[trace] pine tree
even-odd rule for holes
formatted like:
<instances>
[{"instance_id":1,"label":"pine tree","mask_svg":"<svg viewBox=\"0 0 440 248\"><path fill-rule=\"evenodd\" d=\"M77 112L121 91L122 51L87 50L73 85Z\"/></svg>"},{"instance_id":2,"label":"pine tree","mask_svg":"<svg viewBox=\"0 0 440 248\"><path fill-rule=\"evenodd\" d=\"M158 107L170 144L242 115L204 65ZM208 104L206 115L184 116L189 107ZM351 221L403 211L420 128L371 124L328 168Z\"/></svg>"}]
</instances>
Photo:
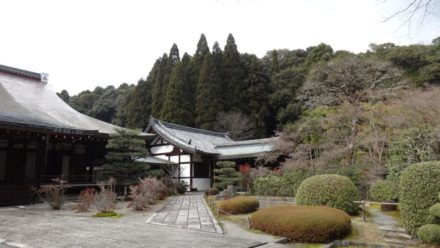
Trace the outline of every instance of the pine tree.
<instances>
[{"instance_id":1,"label":"pine tree","mask_svg":"<svg viewBox=\"0 0 440 248\"><path fill-rule=\"evenodd\" d=\"M149 154L143 139L139 139L136 132L125 129L117 129L115 134L111 135L106 148L109 151L105 157L107 162L103 167L103 170L106 176L115 178L118 184L129 184L138 182L139 178L145 177L152 173L156 173L158 171L151 171L149 165L136 161L136 159L146 156Z\"/></svg>"},{"instance_id":2,"label":"pine tree","mask_svg":"<svg viewBox=\"0 0 440 248\"><path fill-rule=\"evenodd\" d=\"M185 125L193 126L194 110L194 106L193 91L191 82L187 75L187 67L190 60L189 55L185 54L183 58L182 62L178 62L174 67L167 90L164 104L163 111L162 119L166 121L178 124Z\"/></svg>"},{"instance_id":3,"label":"pine tree","mask_svg":"<svg viewBox=\"0 0 440 248\"><path fill-rule=\"evenodd\" d=\"M205 57L203 64L201 68L199 79L197 87L196 108L196 126L205 129L213 129L215 125L216 121L217 114L223 109L221 95L218 93L222 90L220 76L214 63L212 55L208 53Z\"/></svg>"},{"instance_id":4,"label":"pine tree","mask_svg":"<svg viewBox=\"0 0 440 248\"><path fill-rule=\"evenodd\" d=\"M244 92L247 90L244 84L244 72L243 67L237 47L233 35L229 34L226 45L224 51L223 63L224 73L223 75L226 86L227 91L224 92L225 110L228 111L242 111L245 104Z\"/></svg>"},{"instance_id":5,"label":"pine tree","mask_svg":"<svg viewBox=\"0 0 440 248\"><path fill-rule=\"evenodd\" d=\"M214 187L220 190L222 190L226 189L228 185L238 185L241 179L241 173L235 169L236 164L234 163L236 162L228 161L220 161L218 162L217 163L217 168L213 171L215 172L214 181Z\"/></svg>"}]
</instances>

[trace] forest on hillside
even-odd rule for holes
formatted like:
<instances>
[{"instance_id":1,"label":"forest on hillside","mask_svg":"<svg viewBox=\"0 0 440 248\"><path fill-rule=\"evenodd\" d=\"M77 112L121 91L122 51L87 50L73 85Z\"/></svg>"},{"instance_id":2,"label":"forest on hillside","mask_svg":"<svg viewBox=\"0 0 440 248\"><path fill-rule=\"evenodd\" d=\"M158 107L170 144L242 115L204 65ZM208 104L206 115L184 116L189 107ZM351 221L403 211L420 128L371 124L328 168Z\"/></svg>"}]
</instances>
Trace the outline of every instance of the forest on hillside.
<instances>
[{"instance_id":1,"label":"forest on hillside","mask_svg":"<svg viewBox=\"0 0 440 248\"><path fill-rule=\"evenodd\" d=\"M420 45L400 46L390 43L370 45L370 49L364 53L354 54L347 51L334 51L331 46L323 43L303 49L290 50L282 49L268 51L262 59L252 54L240 53L232 34L227 37L226 46L222 50L216 41L210 50L206 36L202 34L197 44L197 49L194 55L185 54L181 56L177 45L173 44L169 52L158 58L146 78L140 79L136 85L123 84L117 88L110 86L105 88L99 87L92 91L87 90L73 96L64 90L58 94L62 99L75 109L90 116L125 127L136 128L146 127L150 116L174 123L213 130L228 131L237 139L266 137L274 134L274 130L281 130L288 124L297 121L304 111L323 105L328 106L338 105L346 101L368 100L367 92L381 98L378 92L404 87L415 88L438 84L440 80L440 38L434 39L431 45Z\"/></svg>"}]
</instances>

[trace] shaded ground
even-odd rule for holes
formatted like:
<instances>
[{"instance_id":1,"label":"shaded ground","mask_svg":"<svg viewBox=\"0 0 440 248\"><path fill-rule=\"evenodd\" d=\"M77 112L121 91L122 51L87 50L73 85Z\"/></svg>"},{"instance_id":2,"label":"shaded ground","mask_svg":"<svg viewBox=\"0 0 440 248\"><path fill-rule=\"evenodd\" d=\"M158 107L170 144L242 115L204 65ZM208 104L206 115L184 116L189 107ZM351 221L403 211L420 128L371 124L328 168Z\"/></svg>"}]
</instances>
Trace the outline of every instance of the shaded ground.
<instances>
[{"instance_id":1,"label":"shaded ground","mask_svg":"<svg viewBox=\"0 0 440 248\"><path fill-rule=\"evenodd\" d=\"M59 247L100 247L174 247L250 247L259 244L252 240L215 233L204 232L145 223L151 216L163 206L157 206L146 212L137 212L125 208L118 210L125 215L118 219L90 217L93 213L78 214L69 209L57 211L49 210L47 205L41 204L22 209L16 208L0 208L0 239L6 240L0 243L0 247L38 247L44 248ZM8 246L8 242L16 243Z\"/></svg>"}]
</instances>

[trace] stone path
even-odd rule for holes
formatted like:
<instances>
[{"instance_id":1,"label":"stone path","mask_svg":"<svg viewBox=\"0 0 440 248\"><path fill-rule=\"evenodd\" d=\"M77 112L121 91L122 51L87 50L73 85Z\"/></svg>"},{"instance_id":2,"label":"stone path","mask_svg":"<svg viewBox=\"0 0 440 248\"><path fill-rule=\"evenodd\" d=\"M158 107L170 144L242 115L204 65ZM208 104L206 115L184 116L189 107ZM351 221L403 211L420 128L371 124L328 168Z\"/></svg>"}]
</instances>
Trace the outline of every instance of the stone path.
<instances>
[{"instance_id":1,"label":"stone path","mask_svg":"<svg viewBox=\"0 0 440 248\"><path fill-rule=\"evenodd\" d=\"M408 247L415 246L419 243L413 239L404 228L400 226L400 224L392 217L384 213L378 209L370 208L369 211L371 215L373 222L379 226L378 227L384 238L386 243L393 246L402 247Z\"/></svg>"},{"instance_id":2,"label":"stone path","mask_svg":"<svg viewBox=\"0 0 440 248\"><path fill-rule=\"evenodd\" d=\"M173 196L169 198L167 204L158 212L154 214L146 221L147 223L177 227L187 229L202 231L217 233L223 233L223 232L210 210L205 201L202 194L198 193L187 193L186 195L178 196Z\"/></svg>"}]
</instances>

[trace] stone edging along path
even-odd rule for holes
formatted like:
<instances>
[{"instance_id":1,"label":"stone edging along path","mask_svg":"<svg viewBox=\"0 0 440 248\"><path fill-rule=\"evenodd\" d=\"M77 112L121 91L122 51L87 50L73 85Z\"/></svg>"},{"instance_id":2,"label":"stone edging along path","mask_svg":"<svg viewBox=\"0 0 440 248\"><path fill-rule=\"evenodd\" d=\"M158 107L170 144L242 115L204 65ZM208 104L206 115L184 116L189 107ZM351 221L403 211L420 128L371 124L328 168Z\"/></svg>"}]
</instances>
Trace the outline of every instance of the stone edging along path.
<instances>
[{"instance_id":1,"label":"stone edging along path","mask_svg":"<svg viewBox=\"0 0 440 248\"><path fill-rule=\"evenodd\" d=\"M223 234L223 231L204 200L202 194L185 194L187 195L176 196L172 196L161 210L151 216L145 223L168 226L201 231Z\"/></svg>"}]
</instances>

